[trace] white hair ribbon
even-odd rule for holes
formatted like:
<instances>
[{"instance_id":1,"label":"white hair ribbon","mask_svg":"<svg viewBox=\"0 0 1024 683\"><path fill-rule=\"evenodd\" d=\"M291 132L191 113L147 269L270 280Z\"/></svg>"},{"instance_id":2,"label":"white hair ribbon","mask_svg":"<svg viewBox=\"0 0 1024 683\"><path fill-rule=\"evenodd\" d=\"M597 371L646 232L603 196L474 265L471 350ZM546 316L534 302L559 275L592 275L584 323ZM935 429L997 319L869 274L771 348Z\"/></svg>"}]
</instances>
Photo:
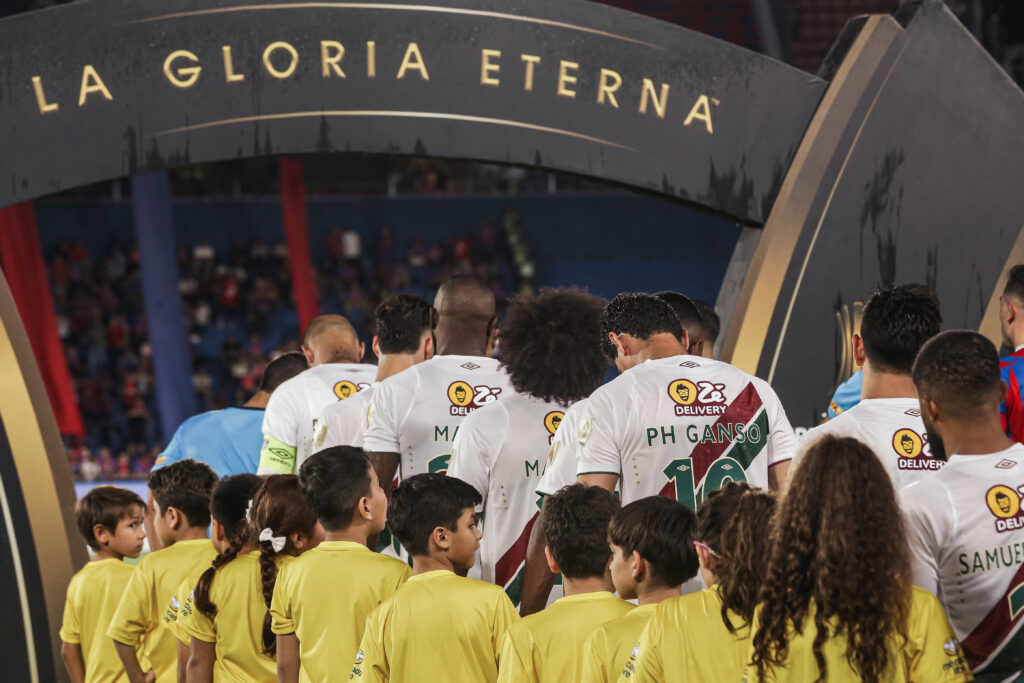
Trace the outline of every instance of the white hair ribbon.
<instances>
[{"instance_id":1,"label":"white hair ribbon","mask_svg":"<svg viewBox=\"0 0 1024 683\"><path fill-rule=\"evenodd\" d=\"M247 521L251 524L253 523L252 511L253 505L253 499L250 498L247 505L245 516Z\"/></svg>"},{"instance_id":2,"label":"white hair ribbon","mask_svg":"<svg viewBox=\"0 0 1024 683\"><path fill-rule=\"evenodd\" d=\"M281 552L285 547L287 540L287 538L283 536L274 536L272 531L269 527L264 529L260 532L259 539L260 542L270 542L275 553Z\"/></svg>"}]
</instances>

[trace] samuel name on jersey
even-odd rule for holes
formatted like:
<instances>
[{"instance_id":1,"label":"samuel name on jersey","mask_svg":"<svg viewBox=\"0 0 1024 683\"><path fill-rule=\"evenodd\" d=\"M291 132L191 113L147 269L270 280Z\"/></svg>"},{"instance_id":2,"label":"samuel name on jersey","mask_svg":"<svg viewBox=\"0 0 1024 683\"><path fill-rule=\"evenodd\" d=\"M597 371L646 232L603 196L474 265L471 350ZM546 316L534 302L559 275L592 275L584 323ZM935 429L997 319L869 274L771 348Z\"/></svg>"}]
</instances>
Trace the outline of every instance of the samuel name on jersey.
<instances>
[{"instance_id":1,"label":"samuel name on jersey","mask_svg":"<svg viewBox=\"0 0 1024 683\"><path fill-rule=\"evenodd\" d=\"M310 368L281 384L272 394L267 406L263 422L264 439L258 474L292 474L312 454L316 422L323 409L331 403L349 398L373 383L378 369L373 365L349 363L329 363Z\"/></svg>"},{"instance_id":2,"label":"samuel name on jersey","mask_svg":"<svg viewBox=\"0 0 1024 683\"><path fill-rule=\"evenodd\" d=\"M449 474L465 481L478 490L482 498L481 579L504 587L512 602L518 606L521 600L523 569L530 532L539 514L539 498L535 491L543 473L550 442L564 414L564 409L557 404L510 391L509 395L478 410L464 420L453 443Z\"/></svg>"},{"instance_id":3,"label":"samuel name on jersey","mask_svg":"<svg viewBox=\"0 0 1024 683\"><path fill-rule=\"evenodd\" d=\"M447 355L433 357L375 385L372 404L368 411L367 425L363 447L368 452L399 453L399 478L426 472L447 472L451 456L451 444L464 418L473 412L511 391L506 375L499 369L497 360L489 357Z\"/></svg>"},{"instance_id":4,"label":"samuel name on jersey","mask_svg":"<svg viewBox=\"0 0 1024 683\"><path fill-rule=\"evenodd\" d=\"M809 431L805 437L807 443L827 435L856 438L869 446L878 457L889 474L897 490L941 468L945 463L932 457L928 446L927 435L921 416L918 398L892 398L888 399L866 399L829 421Z\"/></svg>"},{"instance_id":5,"label":"samuel name on jersey","mask_svg":"<svg viewBox=\"0 0 1024 683\"><path fill-rule=\"evenodd\" d=\"M914 583L940 597L977 681L1019 680L1024 671L1024 502L1024 446L1016 444L1004 451L982 456L953 455L941 470L902 489L900 493L907 520L914 570Z\"/></svg>"},{"instance_id":6,"label":"samuel name on jersey","mask_svg":"<svg viewBox=\"0 0 1024 683\"><path fill-rule=\"evenodd\" d=\"M728 481L746 481L761 488L769 488L768 467L792 459L797 442L781 404L769 384L723 362L686 355L643 362L597 390L590 398L579 428L579 475L603 473L619 475L623 505L653 494L673 497L694 510L705 493L718 489Z\"/></svg>"}]
</instances>

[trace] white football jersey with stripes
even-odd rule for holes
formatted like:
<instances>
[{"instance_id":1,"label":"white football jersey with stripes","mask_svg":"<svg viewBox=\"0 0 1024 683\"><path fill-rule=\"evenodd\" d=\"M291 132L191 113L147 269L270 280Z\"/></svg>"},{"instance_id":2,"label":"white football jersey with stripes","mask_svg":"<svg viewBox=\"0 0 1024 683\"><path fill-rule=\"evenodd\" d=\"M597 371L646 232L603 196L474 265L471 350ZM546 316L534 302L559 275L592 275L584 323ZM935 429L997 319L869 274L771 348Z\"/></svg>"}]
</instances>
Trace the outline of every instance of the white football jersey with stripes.
<instances>
[{"instance_id":1,"label":"white football jersey with stripes","mask_svg":"<svg viewBox=\"0 0 1024 683\"><path fill-rule=\"evenodd\" d=\"M296 460L293 467L295 471L312 452L316 421L323 409L332 403L350 398L371 385L375 380L377 369L375 365L348 363L329 363L310 368L281 384L272 394L265 412L262 429L264 435L273 437L282 443L296 449Z\"/></svg>"},{"instance_id":2,"label":"white football jersey with stripes","mask_svg":"<svg viewBox=\"0 0 1024 683\"><path fill-rule=\"evenodd\" d=\"M646 496L661 495L673 497L694 510L706 493L717 489L729 481L744 481L761 488L769 487L768 468L793 458L797 441L779 399L767 383L723 362L689 355L681 355L642 363L592 393L580 422L578 441L580 448L576 474L608 473L618 475L623 506Z\"/></svg>"},{"instance_id":3,"label":"white football jersey with stripes","mask_svg":"<svg viewBox=\"0 0 1024 683\"><path fill-rule=\"evenodd\" d=\"M953 455L942 469L901 489L900 496L907 523L916 585L935 593L943 604L977 680L996 681L1015 680L1024 673L1024 511L1021 498L1024 493L1024 445L1016 444L1003 451L981 456Z\"/></svg>"},{"instance_id":4,"label":"white football jersey with stripes","mask_svg":"<svg viewBox=\"0 0 1024 683\"><path fill-rule=\"evenodd\" d=\"M511 391L506 374L500 370L498 361L489 357L445 355L420 363L377 384L373 393L363 444L365 451L399 453L399 479L426 472L447 472L451 454L451 444L465 417L481 407L500 399Z\"/></svg>"},{"instance_id":5,"label":"white football jersey with stripes","mask_svg":"<svg viewBox=\"0 0 1024 683\"><path fill-rule=\"evenodd\" d=\"M448 473L473 485L484 498L482 509L481 579L503 586L516 606L521 602L523 570L530 533L538 517L540 497L534 492L544 470L552 439L565 413L565 407L511 391L508 395L466 417L453 443L452 458ZM554 600L561 596L561 586L556 586Z\"/></svg>"},{"instance_id":6,"label":"white football jersey with stripes","mask_svg":"<svg viewBox=\"0 0 1024 683\"><path fill-rule=\"evenodd\" d=\"M931 457L924 425L921 419L918 398L892 398L888 399L866 399L829 421L808 431L803 440L804 447L825 435L856 438L869 446L879 459L889 474L896 489L933 474L943 466L943 462ZM800 456L798 452L794 463L799 464Z\"/></svg>"},{"instance_id":7,"label":"white football jersey with stripes","mask_svg":"<svg viewBox=\"0 0 1024 683\"><path fill-rule=\"evenodd\" d=\"M317 424L313 448L314 452L336 446L349 446L362 447L369 406L371 405L374 386L370 386L348 399L330 404L320 413Z\"/></svg>"},{"instance_id":8,"label":"white football jersey with stripes","mask_svg":"<svg viewBox=\"0 0 1024 683\"><path fill-rule=\"evenodd\" d=\"M566 411L551 442L543 475L535 490L540 496L551 495L560 489L577 481L577 461L579 446L579 428L581 416L585 410L588 399L583 399L570 406Z\"/></svg>"}]
</instances>

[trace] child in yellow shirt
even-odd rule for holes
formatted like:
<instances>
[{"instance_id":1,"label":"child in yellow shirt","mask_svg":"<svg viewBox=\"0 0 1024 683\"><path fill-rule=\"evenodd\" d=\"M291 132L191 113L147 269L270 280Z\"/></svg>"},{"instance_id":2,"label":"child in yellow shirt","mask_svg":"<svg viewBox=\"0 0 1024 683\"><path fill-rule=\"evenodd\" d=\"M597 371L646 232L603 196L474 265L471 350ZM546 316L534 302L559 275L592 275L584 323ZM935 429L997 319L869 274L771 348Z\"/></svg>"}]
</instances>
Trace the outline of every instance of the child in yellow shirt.
<instances>
[{"instance_id":1,"label":"child in yellow shirt","mask_svg":"<svg viewBox=\"0 0 1024 683\"><path fill-rule=\"evenodd\" d=\"M325 541L281 570L276 583L271 609L273 630L277 637L277 679L282 683L326 681L348 673L356 654L368 614L396 591L410 576L410 568L405 562L368 550L367 540L385 528L388 501L375 470L361 448L339 446L320 451L303 462L298 477L302 491L325 531ZM342 586L343 590L323 590L330 585Z\"/></svg>"},{"instance_id":2,"label":"child in yellow shirt","mask_svg":"<svg viewBox=\"0 0 1024 683\"><path fill-rule=\"evenodd\" d=\"M252 500L249 526L231 541L227 550L200 578L195 589L194 602L195 609L180 621L181 629L191 637L187 670L187 681L263 681L271 683L277 680L276 641L270 629L269 609L278 571L295 557L316 546L323 537L323 532L294 475L275 475L266 478Z\"/></svg>"},{"instance_id":3,"label":"child in yellow shirt","mask_svg":"<svg viewBox=\"0 0 1024 683\"><path fill-rule=\"evenodd\" d=\"M777 501L773 493L750 488L746 483L729 483L723 488L713 492L697 511L697 552L704 581L710 588L683 596L667 599L656 607L618 681L651 683L669 680L718 680L737 681L743 674L750 637L750 624L771 551L772 522Z\"/></svg>"},{"instance_id":4,"label":"child in yellow shirt","mask_svg":"<svg viewBox=\"0 0 1024 683\"><path fill-rule=\"evenodd\" d=\"M254 474L240 474L227 477L219 481L211 496L210 511L212 520L210 540L219 555L213 560L214 567L223 564L228 553L237 554L232 544L250 535L247 514L253 497L264 482L263 478ZM187 669L191 638L181 626L181 622L194 612L194 590L200 578L211 567L206 567L185 579L173 595L164 612L164 624L177 638L179 679Z\"/></svg>"},{"instance_id":5,"label":"child in yellow shirt","mask_svg":"<svg viewBox=\"0 0 1024 683\"><path fill-rule=\"evenodd\" d=\"M407 478L393 491L387 515L391 531L413 558L413 575L396 593L370 614L352 669L352 680L397 683L466 683L494 683L497 677L501 640L509 626L518 620L518 615L502 587L456 575L455 571L467 571L473 566L480 539L475 509L482 497L472 486L456 478L427 472Z\"/></svg>"},{"instance_id":6,"label":"child in yellow shirt","mask_svg":"<svg viewBox=\"0 0 1024 683\"><path fill-rule=\"evenodd\" d=\"M612 552L610 573L619 598L638 600L638 607L623 616L599 626L589 637L584 646L583 671L581 680L587 683L616 682L640 635L660 602L680 595L682 583L695 577L699 567L694 542L697 518L689 508L668 497L652 496L635 501L617 512L609 525L608 542Z\"/></svg>"},{"instance_id":7,"label":"child in yellow shirt","mask_svg":"<svg viewBox=\"0 0 1024 683\"><path fill-rule=\"evenodd\" d=\"M90 562L73 577L68 587L60 635L62 642L61 653L72 683L109 683L126 681L124 667L111 641L105 632L125 586L135 567L123 561L125 557L137 558L141 552L146 535L143 529L144 501L132 491L117 486L96 486L75 505L75 518L79 531L94 553Z\"/></svg>"},{"instance_id":8,"label":"child in yellow shirt","mask_svg":"<svg viewBox=\"0 0 1024 683\"><path fill-rule=\"evenodd\" d=\"M502 646L499 680L503 683L561 683L581 680L584 643L597 627L632 610L633 605L615 596L609 570L611 558L608 542L609 522L620 507L615 495L600 487L575 484L565 487L545 501L543 529L547 544L545 552L550 571L562 574L565 596L540 612L531 615L509 628Z\"/></svg>"},{"instance_id":9,"label":"child in yellow shirt","mask_svg":"<svg viewBox=\"0 0 1024 683\"><path fill-rule=\"evenodd\" d=\"M146 556L132 574L106 633L113 641L131 683L141 683L155 679L156 683L177 683L177 653L176 638L162 623L163 613L172 595L186 578L210 563L217 554L207 535L210 518L209 508L211 492L217 480L216 474L205 464L187 458L149 474L148 484L154 500L154 532L165 547ZM147 676L140 663L135 650L141 645L153 672Z\"/></svg>"}]
</instances>

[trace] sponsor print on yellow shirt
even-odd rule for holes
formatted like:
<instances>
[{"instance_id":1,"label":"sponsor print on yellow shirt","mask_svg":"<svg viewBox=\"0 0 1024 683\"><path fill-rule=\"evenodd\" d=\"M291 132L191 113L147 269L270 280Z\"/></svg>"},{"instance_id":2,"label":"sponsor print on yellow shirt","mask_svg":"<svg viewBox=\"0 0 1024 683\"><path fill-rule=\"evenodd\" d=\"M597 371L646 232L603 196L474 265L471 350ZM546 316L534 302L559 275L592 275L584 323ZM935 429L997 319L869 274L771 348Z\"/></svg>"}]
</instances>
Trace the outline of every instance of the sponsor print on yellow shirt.
<instances>
[{"instance_id":1,"label":"sponsor print on yellow shirt","mask_svg":"<svg viewBox=\"0 0 1024 683\"><path fill-rule=\"evenodd\" d=\"M889 669L883 679L888 683L957 683L974 680L959 642L938 599L927 591L914 586L907 626L907 642L901 647L892 647ZM813 642L817 632L814 623L814 604L809 607L802 634L793 634L789 642L788 660L786 666L767 671L763 681L791 682L814 681L818 674L818 668L812 649ZM846 639L834 636L825 642L822 653L826 662L829 683L855 683L861 681L846 659ZM758 680L755 667L748 666L742 679L746 683ZM756 633L757 619L755 615L754 629Z\"/></svg>"}]
</instances>

